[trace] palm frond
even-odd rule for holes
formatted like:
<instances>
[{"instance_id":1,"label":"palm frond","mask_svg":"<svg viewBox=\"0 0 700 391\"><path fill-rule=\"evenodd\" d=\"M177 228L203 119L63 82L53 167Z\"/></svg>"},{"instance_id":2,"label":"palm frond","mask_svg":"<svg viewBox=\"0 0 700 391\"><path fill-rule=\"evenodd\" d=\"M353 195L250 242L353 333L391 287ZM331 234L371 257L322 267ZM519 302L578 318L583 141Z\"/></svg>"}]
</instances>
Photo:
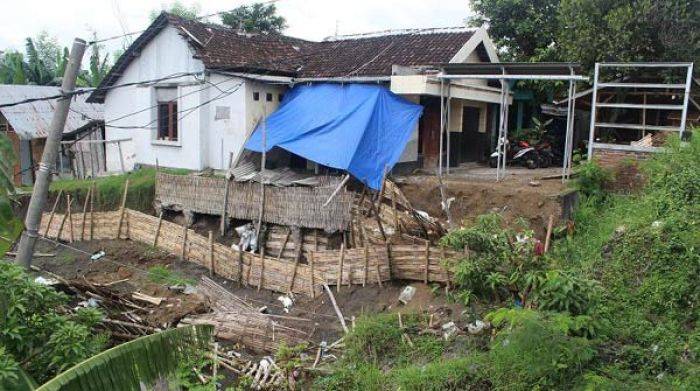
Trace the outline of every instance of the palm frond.
<instances>
[{"instance_id":1,"label":"palm frond","mask_svg":"<svg viewBox=\"0 0 700 391\"><path fill-rule=\"evenodd\" d=\"M210 341L213 330L210 326L201 327L195 326L172 329L159 333L142 337L107 350L78 364L57 376L37 389L37 391L83 391L100 390L139 391L141 384L151 385L159 379L173 374L180 363L192 355L199 349L206 349Z\"/></svg>"}]
</instances>

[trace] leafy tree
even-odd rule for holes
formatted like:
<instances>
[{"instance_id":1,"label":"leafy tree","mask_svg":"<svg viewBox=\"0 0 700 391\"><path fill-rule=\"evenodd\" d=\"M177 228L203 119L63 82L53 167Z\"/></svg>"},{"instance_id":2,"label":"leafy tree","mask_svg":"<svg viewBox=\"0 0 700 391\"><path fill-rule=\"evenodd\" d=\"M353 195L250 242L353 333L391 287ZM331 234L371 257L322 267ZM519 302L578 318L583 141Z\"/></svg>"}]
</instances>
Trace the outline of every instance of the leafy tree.
<instances>
[{"instance_id":1,"label":"leafy tree","mask_svg":"<svg viewBox=\"0 0 700 391\"><path fill-rule=\"evenodd\" d=\"M589 72L596 61L700 61L700 2L689 0L674 1L656 0L537 0L530 1L514 0L471 0L472 9L477 13L471 20L471 24L489 23L491 36L504 51L504 59L523 61L580 61Z\"/></svg>"},{"instance_id":2,"label":"leafy tree","mask_svg":"<svg viewBox=\"0 0 700 391\"><path fill-rule=\"evenodd\" d=\"M24 56L22 53L15 51L7 51L0 58L0 82L3 84L27 84L27 75L26 65L24 61Z\"/></svg>"},{"instance_id":3,"label":"leafy tree","mask_svg":"<svg viewBox=\"0 0 700 391\"><path fill-rule=\"evenodd\" d=\"M11 204L11 198L14 193L13 178L15 157L12 145L4 133L0 133L0 258L2 258L12 243L20 233L22 228L22 224L14 216Z\"/></svg>"},{"instance_id":4,"label":"leafy tree","mask_svg":"<svg viewBox=\"0 0 700 391\"><path fill-rule=\"evenodd\" d=\"M27 80L29 84L46 85L59 85L65 69L68 59L68 48L61 49L54 37L50 37L47 32L41 32L36 38L26 38L27 71L28 71Z\"/></svg>"},{"instance_id":5,"label":"leafy tree","mask_svg":"<svg viewBox=\"0 0 700 391\"><path fill-rule=\"evenodd\" d=\"M277 15L277 10L275 4L255 3L251 5L243 5L221 15L222 23L229 26L246 32L255 33L261 33L280 34L287 26L285 17Z\"/></svg>"},{"instance_id":6,"label":"leafy tree","mask_svg":"<svg viewBox=\"0 0 700 391\"><path fill-rule=\"evenodd\" d=\"M556 40L558 29L557 10L560 0L534 0L530 1L516 0L471 0L471 8L477 14L469 19L470 24L478 26L486 23L490 26L489 33L494 40L497 46L504 50L503 56L504 60L517 61L536 61L545 60L553 56L551 45Z\"/></svg>"},{"instance_id":7,"label":"leafy tree","mask_svg":"<svg viewBox=\"0 0 700 391\"><path fill-rule=\"evenodd\" d=\"M201 11L201 6L197 3L192 4L191 6L187 6L178 0L177 0L167 5L163 4L161 10L152 10L149 16L152 22L154 20L159 16L162 11L164 11L184 19L194 19L198 18Z\"/></svg>"},{"instance_id":8,"label":"leafy tree","mask_svg":"<svg viewBox=\"0 0 700 391\"><path fill-rule=\"evenodd\" d=\"M87 70L81 71L78 77L78 85L82 87L88 86L91 87L97 87L108 73L111 67L109 60L110 55L107 53L101 54L104 50L104 45L96 43L90 46L90 51L89 66ZM93 31L93 40L97 40L96 34Z\"/></svg>"}]
</instances>

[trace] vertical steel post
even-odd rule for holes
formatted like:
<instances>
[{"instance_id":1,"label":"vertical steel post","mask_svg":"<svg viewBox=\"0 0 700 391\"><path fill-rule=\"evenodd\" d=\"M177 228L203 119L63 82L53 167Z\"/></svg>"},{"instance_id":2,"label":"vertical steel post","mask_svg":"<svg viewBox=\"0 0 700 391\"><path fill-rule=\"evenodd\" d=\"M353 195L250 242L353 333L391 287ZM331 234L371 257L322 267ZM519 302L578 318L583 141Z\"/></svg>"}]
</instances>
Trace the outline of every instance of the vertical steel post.
<instances>
[{"instance_id":1,"label":"vertical steel post","mask_svg":"<svg viewBox=\"0 0 700 391\"><path fill-rule=\"evenodd\" d=\"M593 146L595 139L596 117L596 110L597 98L600 63L596 63L594 69L594 81L591 102L591 110L590 129L589 133L588 156L588 161L591 161L593 156Z\"/></svg>"},{"instance_id":2,"label":"vertical steel post","mask_svg":"<svg viewBox=\"0 0 700 391\"><path fill-rule=\"evenodd\" d=\"M61 92L64 96L57 101L50 127L50 131L47 138L42 155L42 159L36 174L36 179L25 221L25 230L22 234L20 241L16 262L29 269L31 262L44 208L48 194L52 171L56 163L65 124L77 78L86 45L84 40L76 38L73 44L63 78Z\"/></svg>"},{"instance_id":3,"label":"vertical steel post","mask_svg":"<svg viewBox=\"0 0 700 391\"><path fill-rule=\"evenodd\" d=\"M692 79L693 69L693 63L690 63L687 68L686 82L683 107L681 116L681 120L679 134L679 138L682 139L683 137L683 133L685 132L687 115L688 105L690 96Z\"/></svg>"},{"instance_id":4,"label":"vertical steel post","mask_svg":"<svg viewBox=\"0 0 700 391\"><path fill-rule=\"evenodd\" d=\"M440 78L440 119L439 150L439 159L438 175L442 177L443 157L443 143L444 117L445 112L444 101L444 92L443 94L444 86L444 79Z\"/></svg>"}]
</instances>

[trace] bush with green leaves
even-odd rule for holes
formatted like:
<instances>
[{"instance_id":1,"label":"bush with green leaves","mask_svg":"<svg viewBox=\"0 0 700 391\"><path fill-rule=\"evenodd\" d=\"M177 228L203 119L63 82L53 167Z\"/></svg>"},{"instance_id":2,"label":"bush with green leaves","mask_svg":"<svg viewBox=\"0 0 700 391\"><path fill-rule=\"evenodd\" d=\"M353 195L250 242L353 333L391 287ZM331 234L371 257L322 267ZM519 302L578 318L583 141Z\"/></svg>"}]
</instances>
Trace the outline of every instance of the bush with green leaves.
<instances>
[{"instance_id":1,"label":"bush with green leaves","mask_svg":"<svg viewBox=\"0 0 700 391\"><path fill-rule=\"evenodd\" d=\"M68 302L68 297L50 287L36 283L17 265L0 262L0 314L0 345L4 350L5 354L11 356L29 376L40 383L52 377L56 374L102 350L106 342L106 336L93 332L93 328L101 319L101 314L95 309L83 309L74 314L69 314L62 310ZM0 373L17 372L7 368L0 368ZM0 363L7 362L0 359Z\"/></svg>"},{"instance_id":2,"label":"bush with green leaves","mask_svg":"<svg viewBox=\"0 0 700 391\"><path fill-rule=\"evenodd\" d=\"M568 328L562 328L563 322L554 322L545 315L537 311L522 309L501 309L486 316L494 326L500 329L488 353L488 365L489 378L495 389L521 390L542 389L563 389L570 385L572 380L583 374L594 358L596 353L588 339L569 335Z\"/></svg>"},{"instance_id":3,"label":"bush with green leaves","mask_svg":"<svg viewBox=\"0 0 700 391\"><path fill-rule=\"evenodd\" d=\"M606 184L612 180L612 176L611 172L603 168L594 161L589 161L580 165L577 169L574 185L581 195L593 198L600 199L606 196L605 188Z\"/></svg>"}]
</instances>

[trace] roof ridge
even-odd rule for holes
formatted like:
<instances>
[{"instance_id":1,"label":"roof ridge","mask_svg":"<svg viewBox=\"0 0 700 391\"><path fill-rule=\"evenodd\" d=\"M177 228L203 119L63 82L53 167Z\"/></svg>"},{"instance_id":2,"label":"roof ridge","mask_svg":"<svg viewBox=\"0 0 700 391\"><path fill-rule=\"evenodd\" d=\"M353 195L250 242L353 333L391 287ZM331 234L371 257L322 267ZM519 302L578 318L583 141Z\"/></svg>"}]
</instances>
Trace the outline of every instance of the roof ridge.
<instances>
[{"instance_id":1,"label":"roof ridge","mask_svg":"<svg viewBox=\"0 0 700 391\"><path fill-rule=\"evenodd\" d=\"M421 35L432 34L449 33L453 34L469 32L475 32L479 27L455 26L448 26L446 27L416 28L394 29L381 30L370 32L332 36L327 37L322 40L325 42L373 38L400 35Z\"/></svg>"}]
</instances>

